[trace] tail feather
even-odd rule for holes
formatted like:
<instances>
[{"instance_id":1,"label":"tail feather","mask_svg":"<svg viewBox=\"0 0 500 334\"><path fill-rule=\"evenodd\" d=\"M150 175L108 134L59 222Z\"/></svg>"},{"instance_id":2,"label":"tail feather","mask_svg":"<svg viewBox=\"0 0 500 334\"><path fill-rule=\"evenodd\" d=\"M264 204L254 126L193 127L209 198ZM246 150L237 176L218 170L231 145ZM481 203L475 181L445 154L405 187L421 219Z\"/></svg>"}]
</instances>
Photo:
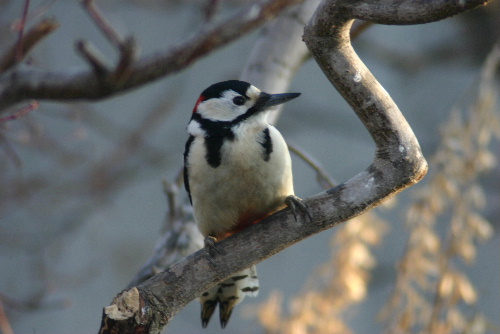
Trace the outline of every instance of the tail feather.
<instances>
[{"instance_id":1,"label":"tail feather","mask_svg":"<svg viewBox=\"0 0 500 334\"><path fill-rule=\"evenodd\" d=\"M246 280L245 283L240 285L240 289L244 294L244 296L256 297L258 294L259 287L259 283L257 274L256 270L256 266L253 266L245 270L247 273L248 277L244 278Z\"/></svg>"},{"instance_id":2,"label":"tail feather","mask_svg":"<svg viewBox=\"0 0 500 334\"><path fill-rule=\"evenodd\" d=\"M236 306L239 302L238 303L238 298L233 296L229 299L225 300L219 300L219 311L220 323L222 328L225 328L228 322L233 310L234 306Z\"/></svg>"},{"instance_id":3,"label":"tail feather","mask_svg":"<svg viewBox=\"0 0 500 334\"><path fill-rule=\"evenodd\" d=\"M216 308L218 303L218 294L219 286L217 285L207 291L203 293L199 300L201 304L202 308L201 312L202 326L204 328L206 328L210 319Z\"/></svg>"},{"instance_id":4,"label":"tail feather","mask_svg":"<svg viewBox=\"0 0 500 334\"><path fill-rule=\"evenodd\" d=\"M253 297L257 296L259 287L258 279L255 266L251 267L240 272L236 275L228 279L213 287L203 294L199 299L202 306L201 316L203 329L207 326L217 304L219 304L219 311L221 327L224 328L227 324L232 313L233 308L241 302L246 295Z\"/></svg>"}]
</instances>

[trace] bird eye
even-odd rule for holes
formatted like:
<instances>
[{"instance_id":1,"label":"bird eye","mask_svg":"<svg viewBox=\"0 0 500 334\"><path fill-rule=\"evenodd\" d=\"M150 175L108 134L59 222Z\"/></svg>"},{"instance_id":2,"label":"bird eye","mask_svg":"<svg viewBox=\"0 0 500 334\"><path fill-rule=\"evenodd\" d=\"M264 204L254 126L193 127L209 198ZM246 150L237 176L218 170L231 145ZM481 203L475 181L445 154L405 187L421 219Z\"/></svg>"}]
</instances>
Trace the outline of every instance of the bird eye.
<instances>
[{"instance_id":1,"label":"bird eye","mask_svg":"<svg viewBox=\"0 0 500 334\"><path fill-rule=\"evenodd\" d=\"M237 96L233 98L233 103L236 105L241 105L245 104L245 100L246 101L244 97L242 96Z\"/></svg>"}]
</instances>

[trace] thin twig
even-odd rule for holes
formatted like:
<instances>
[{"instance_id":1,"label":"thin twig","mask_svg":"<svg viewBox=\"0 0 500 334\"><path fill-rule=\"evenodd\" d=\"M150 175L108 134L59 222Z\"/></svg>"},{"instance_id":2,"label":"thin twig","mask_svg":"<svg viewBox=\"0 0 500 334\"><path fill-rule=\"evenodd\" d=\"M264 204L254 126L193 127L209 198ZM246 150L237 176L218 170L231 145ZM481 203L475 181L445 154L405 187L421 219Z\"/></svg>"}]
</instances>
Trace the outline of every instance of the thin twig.
<instances>
[{"instance_id":1,"label":"thin twig","mask_svg":"<svg viewBox=\"0 0 500 334\"><path fill-rule=\"evenodd\" d=\"M162 180L163 190L165 195L167 199L167 203L169 220L164 223L171 224L174 219L179 219L179 215L183 213L179 212L182 211L182 205L179 205L177 198L179 192L182 187L183 179L184 179L183 174L183 168L180 168L173 182L166 180L167 179Z\"/></svg>"},{"instance_id":2,"label":"thin twig","mask_svg":"<svg viewBox=\"0 0 500 334\"><path fill-rule=\"evenodd\" d=\"M19 27L18 38L16 49L16 52L15 59L17 63L21 61L23 58L23 36L24 30L26 26L28 13L29 10L30 0L25 0L21 22Z\"/></svg>"},{"instance_id":3,"label":"thin twig","mask_svg":"<svg viewBox=\"0 0 500 334\"><path fill-rule=\"evenodd\" d=\"M131 37L123 38L113 27L94 3L94 0L84 0L83 3L85 8L94 22L103 33L110 43L114 45L120 51L121 58L117 67L116 72L121 73L130 66L134 59L135 51L135 40Z\"/></svg>"},{"instance_id":4,"label":"thin twig","mask_svg":"<svg viewBox=\"0 0 500 334\"><path fill-rule=\"evenodd\" d=\"M136 57L137 50L135 41L133 37L127 37L121 45L119 49L120 53L120 58L118 63L113 73L112 80L117 84L125 82L131 74L131 70Z\"/></svg>"},{"instance_id":5,"label":"thin twig","mask_svg":"<svg viewBox=\"0 0 500 334\"><path fill-rule=\"evenodd\" d=\"M0 123L7 122L5 121L15 120L23 116L29 112L38 108L39 104L37 101L32 101L31 103L26 106L23 107L14 113L12 115L0 118Z\"/></svg>"},{"instance_id":6,"label":"thin twig","mask_svg":"<svg viewBox=\"0 0 500 334\"><path fill-rule=\"evenodd\" d=\"M108 21L95 4L93 0L84 0L83 4L90 16L105 36L118 50L120 54L120 58L116 67L109 79L115 85L119 87L128 79L131 73L131 70L136 58L137 50L135 41L133 37L123 38L113 27ZM96 53L89 53L87 49L83 49L85 58L92 66L96 70L102 70L102 66L95 67L103 62L96 63L96 57L92 56ZM82 46L80 42L80 47Z\"/></svg>"},{"instance_id":7,"label":"thin twig","mask_svg":"<svg viewBox=\"0 0 500 334\"><path fill-rule=\"evenodd\" d=\"M296 146L292 145L288 143L289 150L311 167L316 173L316 178L318 182L323 189L333 188L337 183L328 175L320 163L319 163L307 153Z\"/></svg>"},{"instance_id":8,"label":"thin twig","mask_svg":"<svg viewBox=\"0 0 500 334\"><path fill-rule=\"evenodd\" d=\"M80 54L90 65L93 69L96 75L100 76L110 71L108 66L104 57L93 44L88 41L82 40L76 43L76 49Z\"/></svg>"},{"instance_id":9,"label":"thin twig","mask_svg":"<svg viewBox=\"0 0 500 334\"><path fill-rule=\"evenodd\" d=\"M204 29L198 34L188 39L164 52L152 54L133 62L133 66L127 70L131 72L126 82L115 83L104 81L91 71L81 71L77 73L65 71L22 69L5 76L0 76L0 112L15 103L32 98L41 99L64 100L101 99L145 84L177 72L218 48L248 33L273 18L285 9L304 0L269 0L261 3L253 3L216 25Z\"/></svg>"},{"instance_id":10,"label":"thin twig","mask_svg":"<svg viewBox=\"0 0 500 334\"><path fill-rule=\"evenodd\" d=\"M0 330L2 334L14 334L14 332L11 326L8 318L4 310L3 303L0 297Z\"/></svg>"},{"instance_id":11,"label":"thin twig","mask_svg":"<svg viewBox=\"0 0 500 334\"><path fill-rule=\"evenodd\" d=\"M205 6L204 11L204 18L207 23L211 22L215 16L220 6L220 0L208 0Z\"/></svg>"},{"instance_id":12,"label":"thin twig","mask_svg":"<svg viewBox=\"0 0 500 334\"><path fill-rule=\"evenodd\" d=\"M373 25L373 23L368 21L364 21L356 20L351 29L351 31L350 35L352 40L356 39L357 38L366 30L371 26Z\"/></svg>"},{"instance_id":13,"label":"thin twig","mask_svg":"<svg viewBox=\"0 0 500 334\"><path fill-rule=\"evenodd\" d=\"M168 214L169 220L172 221L177 215L177 202L176 197L179 189L176 184L175 181L171 182L166 179L164 179L163 181L162 179L163 191L167 200Z\"/></svg>"},{"instance_id":14,"label":"thin twig","mask_svg":"<svg viewBox=\"0 0 500 334\"><path fill-rule=\"evenodd\" d=\"M29 52L35 45L59 27L59 23L50 17L36 24L30 29L10 48L7 51L0 59L0 73L4 72L19 63Z\"/></svg>"},{"instance_id":15,"label":"thin twig","mask_svg":"<svg viewBox=\"0 0 500 334\"><path fill-rule=\"evenodd\" d=\"M84 7L98 27L104 34L109 41L114 45L119 48L123 44L124 40L106 19L94 3L94 0L84 0L83 3Z\"/></svg>"},{"instance_id":16,"label":"thin twig","mask_svg":"<svg viewBox=\"0 0 500 334\"><path fill-rule=\"evenodd\" d=\"M0 147L2 147L3 151L4 152L6 157L11 160L15 167L18 168L22 167L22 161L21 159L15 150L5 136L0 131Z\"/></svg>"}]
</instances>

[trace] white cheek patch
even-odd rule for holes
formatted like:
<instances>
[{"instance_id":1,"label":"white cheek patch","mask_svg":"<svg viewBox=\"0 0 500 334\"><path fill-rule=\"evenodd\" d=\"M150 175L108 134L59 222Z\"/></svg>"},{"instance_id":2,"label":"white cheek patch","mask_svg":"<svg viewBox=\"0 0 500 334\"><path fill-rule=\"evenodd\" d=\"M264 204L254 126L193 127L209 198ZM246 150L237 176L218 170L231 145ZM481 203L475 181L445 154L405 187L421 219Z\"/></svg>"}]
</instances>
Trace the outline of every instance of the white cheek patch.
<instances>
[{"instance_id":1,"label":"white cheek patch","mask_svg":"<svg viewBox=\"0 0 500 334\"><path fill-rule=\"evenodd\" d=\"M199 103L197 110L197 111L204 119L217 120L222 120L224 117L224 110L228 108L227 107L223 107L221 102L220 99L210 99Z\"/></svg>"},{"instance_id":2,"label":"white cheek patch","mask_svg":"<svg viewBox=\"0 0 500 334\"><path fill-rule=\"evenodd\" d=\"M248 107L246 104L242 106L235 105L233 102L234 97L241 95L233 91L228 91L220 98L215 98L209 99L198 104L197 111L203 118L215 121L230 121L234 119L244 113L245 113Z\"/></svg>"},{"instance_id":3,"label":"white cheek patch","mask_svg":"<svg viewBox=\"0 0 500 334\"><path fill-rule=\"evenodd\" d=\"M254 86L250 85L245 94L247 97L245 105L237 105L233 103L234 97L242 95L232 90L226 90L220 98L212 98L198 103L196 110L204 119L215 121L231 121L247 112L255 103L259 97L261 92L259 89Z\"/></svg>"}]
</instances>

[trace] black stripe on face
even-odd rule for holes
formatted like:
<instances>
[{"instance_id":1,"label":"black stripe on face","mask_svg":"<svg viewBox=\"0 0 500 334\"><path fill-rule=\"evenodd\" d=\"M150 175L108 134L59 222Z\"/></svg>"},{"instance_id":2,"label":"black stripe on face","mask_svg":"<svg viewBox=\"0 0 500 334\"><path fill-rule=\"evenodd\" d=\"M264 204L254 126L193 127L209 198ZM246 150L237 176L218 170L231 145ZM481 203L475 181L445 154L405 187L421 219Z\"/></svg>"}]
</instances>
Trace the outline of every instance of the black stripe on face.
<instances>
[{"instance_id":1,"label":"black stripe on face","mask_svg":"<svg viewBox=\"0 0 500 334\"><path fill-rule=\"evenodd\" d=\"M271 139L270 134L269 128L266 128L263 132L263 141L259 143L262 145L263 149L263 158L265 162L269 161L271 153L273 152L273 144Z\"/></svg>"},{"instance_id":2,"label":"black stripe on face","mask_svg":"<svg viewBox=\"0 0 500 334\"><path fill-rule=\"evenodd\" d=\"M204 142L206 149L206 155L205 157L207 162L211 167L216 168L221 164L222 155L221 150L224 140L234 140L235 136L232 130L232 122L215 121L204 119L196 112L192 117L193 120L197 121L200 126L205 132L205 137Z\"/></svg>"},{"instance_id":3,"label":"black stripe on face","mask_svg":"<svg viewBox=\"0 0 500 334\"><path fill-rule=\"evenodd\" d=\"M266 108L266 104L269 100L271 96L272 95L266 94L268 93L261 92L258 99L257 99L256 103L243 114L235 118L231 123L235 125L246 120L256 114L265 110Z\"/></svg>"}]
</instances>

